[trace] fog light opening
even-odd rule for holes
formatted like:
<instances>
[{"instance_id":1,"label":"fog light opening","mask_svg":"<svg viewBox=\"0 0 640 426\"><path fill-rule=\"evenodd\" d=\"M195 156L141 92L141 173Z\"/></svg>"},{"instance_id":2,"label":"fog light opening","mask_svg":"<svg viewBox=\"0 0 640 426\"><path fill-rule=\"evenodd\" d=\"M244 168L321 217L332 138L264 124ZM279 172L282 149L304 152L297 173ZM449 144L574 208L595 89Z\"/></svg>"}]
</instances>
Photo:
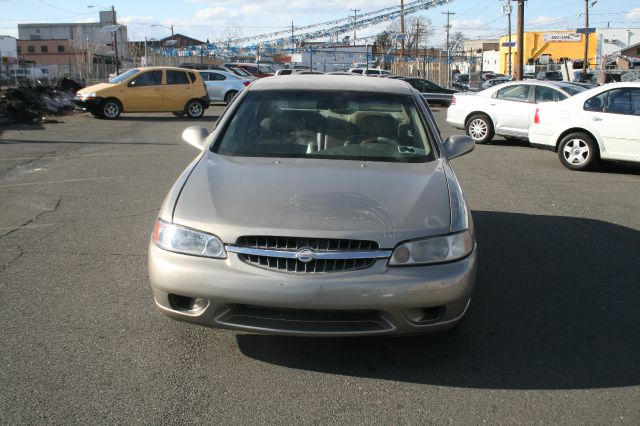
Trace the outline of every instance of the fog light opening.
<instances>
[{"instance_id":1,"label":"fog light opening","mask_svg":"<svg viewBox=\"0 0 640 426\"><path fill-rule=\"evenodd\" d=\"M445 310L445 306L439 306L435 307L430 307L407 309L404 310L405 315L411 322L419 325L433 323L439 321L443 317Z\"/></svg>"},{"instance_id":2,"label":"fog light opening","mask_svg":"<svg viewBox=\"0 0 640 426\"><path fill-rule=\"evenodd\" d=\"M209 303L207 299L195 298L174 294L169 294L169 302L174 310L187 312L193 314L202 312L206 309Z\"/></svg>"}]
</instances>

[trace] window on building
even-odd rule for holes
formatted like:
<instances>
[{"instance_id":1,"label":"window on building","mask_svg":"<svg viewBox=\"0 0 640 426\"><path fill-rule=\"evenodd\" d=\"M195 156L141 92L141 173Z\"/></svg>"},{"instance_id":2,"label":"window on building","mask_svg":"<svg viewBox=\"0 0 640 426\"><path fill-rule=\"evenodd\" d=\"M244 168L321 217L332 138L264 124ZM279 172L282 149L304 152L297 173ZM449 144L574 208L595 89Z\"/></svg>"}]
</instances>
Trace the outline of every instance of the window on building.
<instances>
[{"instance_id":1,"label":"window on building","mask_svg":"<svg viewBox=\"0 0 640 426\"><path fill-rule=\"evenodd\" d=\"M41 47L41 52L44 53L48 53L48 46L44 45L42 46Z\"/></svg>"},{"instance_id":2,"label":"window on building","mask_svg":"<svg viewBox=\"0 0 640 426\"><path fill-rule=\"evenodd\" d=\"M57 50L59 53L63 53L65 50L65 46L63 45L59 45L57 46Z\"/></svg>"},{"instance_id":3,"label":"window on building","mask_svg":"<svg viewBox=\"0 0 640 426\"><path fill-rule=\"evenodd\" d=\"M22 51L21 46L17 46L17 52L18 54L22 53Z\"/></svg>"},{"instance_id":4,"label":"window on building","mask_svg":"<svg viewBox=\"0 0 640 426\"><path fill-rule=\"evenodd\" d=\"M28 53L35 53L35 46L30 46L32 45L28 46L27 45L27 49Z\"/></svg>"}]
</instances>

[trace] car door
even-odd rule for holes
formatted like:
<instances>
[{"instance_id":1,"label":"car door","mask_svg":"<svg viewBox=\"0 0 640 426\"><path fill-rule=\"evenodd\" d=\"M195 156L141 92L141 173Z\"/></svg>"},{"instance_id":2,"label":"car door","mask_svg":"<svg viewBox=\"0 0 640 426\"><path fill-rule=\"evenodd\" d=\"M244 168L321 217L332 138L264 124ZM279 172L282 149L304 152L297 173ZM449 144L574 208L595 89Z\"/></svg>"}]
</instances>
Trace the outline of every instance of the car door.
<instances>
[{"instance_id":1,"label":"car door","mask_svg":"<svg viewBox=\"0 0 640 426\"><path fill-rule=\"evenodd\" d=\"M528 136L529 119L532 103L530 102L532 85L528 84L516 84L498 89L489 103L490 110L495 120L495 133L524 137Z\"/></svg>"},{"instance_id":2,"label":"car door","mask_svg":"<svg viewBox=\"0 0 640 426\"><path fill-rule=\"evenodd\" d=\"M194 87L185 71L177 70L166 70L166 83L164 87L164 105L165 111L179 112L184 110L187 101L193 98Z\"/></svg>"},{"instance_id":3,"label":"car door","mask_svg":"<svg viewBox=\"0 0 640 426\"><path fill-rule=\"evenodd\" d=\"M601 136L604 147L603 157L607 158L625 160L640 160L640 111L640 88L615 88L586 101L583 107L585 116L597 133Z\"/></svg>"},{"instance_id":4,"label":"car door","mask_svg":"<svg viewBox=\"0 0 640 426\"><path fill-rule=\"evenodd\" d=\"M132 79L128 81L124 90L124 97L123 108L125 112L151 112L163 110L163 87L162 83L163 77L163 70L151 70L134 75Z\"/></svg>"},{"instance_id":5,"label":"car door","mask_svg":"<svg viewBox=\"0 0 640 426\"><path fill-rule=\"evenodd\" d=\"M208 89L209 95L212 101L220 101L224 100L224 96L226 92L226 88L228 85L227 76L221 73L211 72L209 74Z\"/></svg>"}]
</instances>

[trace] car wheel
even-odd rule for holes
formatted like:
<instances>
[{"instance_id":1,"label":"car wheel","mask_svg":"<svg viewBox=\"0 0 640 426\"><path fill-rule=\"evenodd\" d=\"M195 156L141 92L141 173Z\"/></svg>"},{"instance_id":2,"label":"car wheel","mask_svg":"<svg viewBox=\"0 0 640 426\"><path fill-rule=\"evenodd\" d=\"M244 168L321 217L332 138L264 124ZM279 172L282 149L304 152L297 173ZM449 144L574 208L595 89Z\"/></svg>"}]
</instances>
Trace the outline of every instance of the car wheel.
<instances>
[{"instance_id":1,"label":"car wheel","mask_svg":"<svg viewBox=\"0 0 640 426\"><path fill-rule=\"evenodd\" d=\"M598 149L596 144L591 136L585 133L579 132L567 134L561 141L558 148L558 155L561 162L564 166L572 170L585 170L593 166L598 159L599 155Z\"/></svg>"},{"instance_id":2,"label":"car wheel","mask_svg":"<svg viewBox=\"0 0 640 426\"><path fill-rule=\"evenodd\" d=\"M238 92L239 91L231 90L225 94L224 100L225 104L229 104L237 94Z\"/></svg>"},{"instance_id":3,"label":"car wheel","mask_svg":"<svg viewBox=\"0 0 640 426\"><path fill-rule=\"evenodd\" d=\"M188 117L192 119L199 118L204 115L204 106L200 101L196 100L192 100L188 102L185 108L185 112Z\"/></svg>"},{"instance_id":4,"label":"car wheel","mask_svg":"<svg viewBox=\"0 0 640 426\"><path fill-rule=\"evenodd\" d=\"M107 119L115 119L121 114L122 110L120 103L115 99L108 99L102 102L100 109L100 115Z\"/></svg>"},{"instance_id":5,"label":"car wheel","mask_svg":"<svg viewBox=\"0 0 640 426\"><path fill-rule=\"evenodd\" d=\"M485 143L490 141L493 139L494 133L493 125L489 117L483 114L475 114L468 119L466 126L466 131L469 136L477 143Z\"/></svg>"}]
</instances>

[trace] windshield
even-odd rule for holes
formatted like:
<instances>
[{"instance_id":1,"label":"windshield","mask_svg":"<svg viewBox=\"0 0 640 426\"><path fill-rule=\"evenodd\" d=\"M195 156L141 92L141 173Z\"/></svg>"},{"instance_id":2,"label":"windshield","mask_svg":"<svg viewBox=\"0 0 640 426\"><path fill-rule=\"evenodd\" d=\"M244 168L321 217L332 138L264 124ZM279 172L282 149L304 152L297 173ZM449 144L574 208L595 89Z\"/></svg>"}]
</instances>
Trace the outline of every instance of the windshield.
<instances>
[{"instance_id":1,"label":"windshield","mask_svg":"<svg viewBox=\"0 0 640 426\"><path fill-rule=\"evenodd\" d=\"M108 81L111 83L119 83L126 80L130 77L139 72L141 70L137 69L132 69L118 75L110 80Z\"/></svg>"},{"instance_id":2,"label":"windshield","mask_svg":"<svg viewBox=\"0 0 640 426\"><path fill-rule=\"evenodd\" d=\"M428 135L412 96L406 96L360 92L309 91L261 91L249 92L242 100L229 124L214 146L213 151L221 155L234 156L315 158L403 162L426 162L434 159Z\"/></svg>"}]
</instances>

